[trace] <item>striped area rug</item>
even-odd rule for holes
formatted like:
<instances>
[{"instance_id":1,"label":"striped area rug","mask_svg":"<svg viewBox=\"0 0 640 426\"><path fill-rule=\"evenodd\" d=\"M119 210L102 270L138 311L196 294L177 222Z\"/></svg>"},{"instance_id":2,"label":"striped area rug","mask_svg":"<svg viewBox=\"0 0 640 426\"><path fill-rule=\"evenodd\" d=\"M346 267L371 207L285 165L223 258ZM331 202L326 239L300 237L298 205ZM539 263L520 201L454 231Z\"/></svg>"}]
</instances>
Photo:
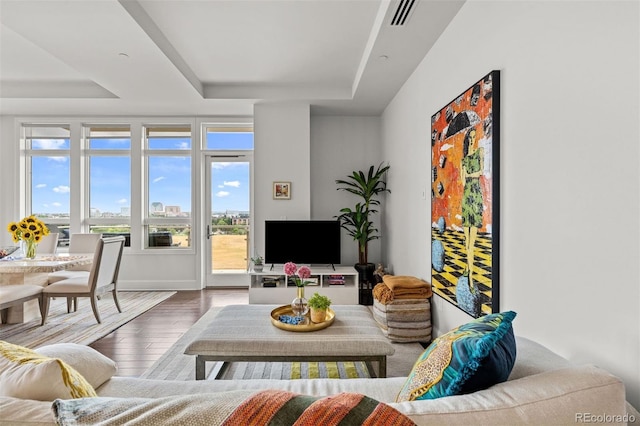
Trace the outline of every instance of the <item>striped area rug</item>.
<instances>
[{"instance_id":1,"label":"striped area rug","mask_svg":"<svg viewBox=\"0 0 640 426\"><path fill-rule=\"evenodd\" d=\"M369 378L370 375L365 362L357 361L358 362L348 361L345 362L234 362L227 365L220 378L225 380L242 379L298 379L321 378L348 379L351 378ZM212 381L222 367L221 363L216 363L210 371L208 379Z\"/></svg>"},{"instance_id":2,"label":"striped area rug","mask_svg":"<svg viewBox=\"0 0 640 426\"><path fill-rule=\"evenodd\" d=\"M78 298L79 307L77 312L67 313L66 298L57 298L51 301L47 322L44 326L40 326L40 318L21 324L0 324L0 339L15 344L32 348L60 342L81 344L88 345L110 333L173 295L175 291L145 292L118 291L118 299L123 312L118 312L111 294L105 294L98 302L98 307L101 317L102 323L98 324L93 312L88 298Z\"/></svg>"}]
</instances>

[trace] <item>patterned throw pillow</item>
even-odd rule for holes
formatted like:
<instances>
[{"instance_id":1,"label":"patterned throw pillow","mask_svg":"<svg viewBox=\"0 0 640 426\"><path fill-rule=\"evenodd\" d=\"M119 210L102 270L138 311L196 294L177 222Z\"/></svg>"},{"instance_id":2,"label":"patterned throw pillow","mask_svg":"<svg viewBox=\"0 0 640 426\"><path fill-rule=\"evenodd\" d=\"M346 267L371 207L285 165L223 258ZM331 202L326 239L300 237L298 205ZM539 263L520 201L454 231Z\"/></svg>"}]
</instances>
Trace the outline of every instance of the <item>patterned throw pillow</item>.
<instances>
[{"instance_id":1,"label":"patterned throw pillow","mask_svg":"<svg viewBox=\"0 0 640 426\"><path fill-rule=\"evenodd\" d=\"M516 345L513 333L512 322L516 315L512 310L506 312L487 315L458 327L434 340L418 359L397 397L395 402L429 399L474 392L507 380L516 359Z\"/></svg>"},{"instance_id":2,"label":"patterned throw pillow","mask_svg":"<svg viewBox=\"0 0 640 426\"><path fill-rule=\"evenodd\" d=\"M4 341L0 341L0 396L8 396L16 398L46 401L52 401L58 398L74 398L93 397L97 396L93 388L80 373L59 359L46 357L30 349L9 343Z\"/></svg>"}]
</instances>

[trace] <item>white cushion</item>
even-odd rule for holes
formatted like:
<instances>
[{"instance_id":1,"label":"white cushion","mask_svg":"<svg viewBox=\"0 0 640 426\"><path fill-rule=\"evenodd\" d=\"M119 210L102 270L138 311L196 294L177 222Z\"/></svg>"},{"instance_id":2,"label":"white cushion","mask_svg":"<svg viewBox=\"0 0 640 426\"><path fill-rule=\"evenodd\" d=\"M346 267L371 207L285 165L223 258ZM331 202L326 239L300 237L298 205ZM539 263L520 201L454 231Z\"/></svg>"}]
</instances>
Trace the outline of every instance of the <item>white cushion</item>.
<instances>
[{"instance_id":1,"label":"white cushion","mask_svg":"<svg viewBox=\"0 0 640 426\"><path fill-rule=\"evenodd\" d=\"M49 285L43 288L43 293L47 294L54 293L84 293L89 291L88 278L76 277L62 280Z\"/></svg>"},{"instance_id":2,"label":"white cushion","mask_svg":"<svg viewBox=\"0 0 640 426\"><path fill-rule=\"evenodd\" d=\"M51 284L67 279L72 278L78 278L80 277L86 279L87 281L90 274L90 272L82 270L61 270L48 274L48 283Z\"/></svg>"},{"instance_id":3,"label":"white cushion","mask_svg":"<svg viewBox=\"0 0 640 426\"><path fill-rule=\"evenodd\" d=\"M67 399L96 396L95 390L79 372L59 359L47 357L27 348L0 341L0 396L7 396L17 398L44 401L52 401L58 398Z\"/></svg>"},{"instance_id":4,"label":"white cushion","mask_svg":"<svg viewBox=\"0 0 640 426\"><path fill-rule=\"evenodd\" d=\"M29 296L36 295L42 292L43 287L36 285L8 285L4 286L0 286L0 303L6 303L24 298Z\"/></svg>"},{"instance_id":5,"label":"white cushion","mask_svg":"<svg viewBox=\"0 0 640 426\"><path fill-rule=\"evenodd\" d=\"M35 349L35 352L48 357L60 359L75 369L95 388L97 388L117 373L117 366L115 362L94 349L90 347L73 343L59 343L40 347Z\"/></svg>"},{"instance_id":6,"label":"white cushion","mask_svg":"<svg viewBox=\"0 0 640 426\"><path fill-rule=\"evenodd\" d=\"M55 426L56 424L53 414L50 401L38 401L7 397L0 397L0 425L19 425L23 426L28 425L46 425Z\"/></svg>"}]
</instances>

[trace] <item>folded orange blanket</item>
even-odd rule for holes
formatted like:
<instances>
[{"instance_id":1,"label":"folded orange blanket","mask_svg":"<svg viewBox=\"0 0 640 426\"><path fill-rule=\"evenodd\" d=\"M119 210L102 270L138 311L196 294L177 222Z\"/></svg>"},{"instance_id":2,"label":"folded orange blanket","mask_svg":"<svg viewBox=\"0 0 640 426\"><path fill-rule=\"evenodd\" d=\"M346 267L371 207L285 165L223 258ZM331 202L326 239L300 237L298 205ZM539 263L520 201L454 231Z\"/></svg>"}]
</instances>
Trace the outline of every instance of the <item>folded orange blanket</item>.
<instances>
[{"instance_id":1,"label":"folded orange blanket","mask_svg":"<svg viewBox=\"0 0 640 426\"><path fill-rule=\"evenodd\" d=\"M382 304L387 304L395 299L426 299L432 296L432 292L430 286L427 288L405 289L398 288L392 291L385 283L379 283L374 287L373 292L375 299Z\"/></svg>"},{"instance_id":2,"label":"folded orange blanket","mask_svg":"<svg viewBox=\"0 0 640 426\"><path fill-rule=\"evenodd\" d=\"M389 302L393 300L393 295L390 289L383 283L380 283L373 287L373 295L376 300L383 304L387 304Z\"/></svg>"},{"instance_id":3,"label":"folded orange blanket","mask_svg":"<svg viewBox=\"0 0 640 426\"><path fill-rule=\"evenodd\" d=\"M431 297L432 293L430 288L426 288L408 289L397 288L396 290L392 290L395 299L402 298L406 299L411 298L415 298L417 299L422 298L426 298Z\"/></svg>"},{"instance_id":4,"label":"folded orange blanket","mask_svg":"<svg viewBox=\"0 0 640 426\"><path fill-rule=\"evenodd\" d=\"M416 277L410 276L405 276L383 275L383 281L392 291L399 287L406 288L430 288L430 284L423 280Z\"/></svg>"}]
</instances>

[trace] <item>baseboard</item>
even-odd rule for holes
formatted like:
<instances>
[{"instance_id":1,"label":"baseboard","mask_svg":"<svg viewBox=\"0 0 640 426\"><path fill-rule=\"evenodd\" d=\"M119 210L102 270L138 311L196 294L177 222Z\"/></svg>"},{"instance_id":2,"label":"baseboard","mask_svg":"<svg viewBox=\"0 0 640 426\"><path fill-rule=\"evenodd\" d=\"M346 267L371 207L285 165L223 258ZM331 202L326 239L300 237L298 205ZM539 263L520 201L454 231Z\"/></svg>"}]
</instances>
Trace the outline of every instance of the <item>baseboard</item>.
<instances>
[{"instance_id":1,"label":"baseboard","mask_svg":"<svg viewBox=\"0 0 640 426\"><path fill-rule=\"evenodd\" d=\"M165 291L169 290L173 291L188 290L202 290L201 282L194 280L186 280L182 281L170 280L165 281L153 280L118 280L118 289L124 291Z\"/></svg>"}]
</instances>

